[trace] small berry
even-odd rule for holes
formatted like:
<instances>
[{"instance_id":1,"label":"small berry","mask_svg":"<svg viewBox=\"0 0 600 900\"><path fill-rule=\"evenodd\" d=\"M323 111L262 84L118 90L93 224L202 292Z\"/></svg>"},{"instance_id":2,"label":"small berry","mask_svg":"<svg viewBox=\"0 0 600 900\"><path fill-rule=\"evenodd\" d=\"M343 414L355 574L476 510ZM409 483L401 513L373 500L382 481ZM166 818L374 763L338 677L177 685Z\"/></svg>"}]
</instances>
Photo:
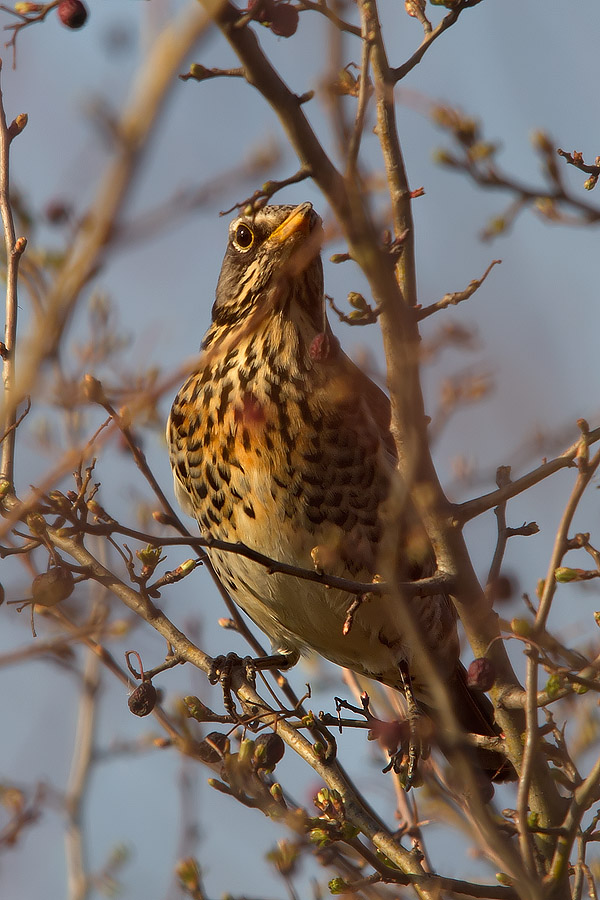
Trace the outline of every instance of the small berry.
<instances>
[{"instance_id":1,"label":"small berry","mask_svg":"<svg viewBox=\"0 0 600 900\"><path fill-rule=\"evenodd\" d=\"M278 3L275 7L271 16L270 28L273 33L282 37L291 37L296 31L298 26L299 16L298 10L290 4L286 3Z\"/></svg>"},{"instance_id":2,"label":"small berry","mask_svg":"<svg viewBox=\"0 0 600 900\"><path fill-rule=\"evenodd\" d=\"M275 5L274 0L249 0L247 8L247 12L253 16L257 21L265 23L271 21L272 16Z\"/></svg>"},{"instance_id":3,"label":"small berry","mask_svg":"<svg viewBox=\"0 0 600 900\"><path fill-rule=\"evenodd\" d=\"M66 599L72 594L74 587L74 580L71 571L65 568L59 567L53 567L47 571L36 576L32 584L32 599L35 604L46 607L52 607Z\"/></svg>"},{"instance_id":4,"label":"small berry","mask_svg":"<svg viewBox=\"0 0 600 900\"><path fill-rule=\"evenodd\" d=\"M86 7L81 0L61 0L57 8L58 15L62 23L67 27L71 29L80 29L85 23L88 16L88 12Z\"/></svg>"},{"instance_id":5,"label":"small berry","mask_svg":"<svg viewBox=\"0 0 600 900\"><path fill-rule=\"evenodd\" d=\"M493 686L496 675L495 668L492 662L486 657L481 657L473 660L469 666L467 674L467 683L470 688L482 691L488 691Z\"/></svg>"},{"instance_id":6,"label":"small berry","mask_svg":"<svg viewBox=\"0 0 600 900\"><path fill-rule=\"evenodd\" d=\"M279 735L274 732L269 734L262 734L258 736L255 742L253 757L253 762L256 769L260 769L273 770L284 754L285 746L283 741Z\"/></svg>"},{"instance_id":7,"label":"small berry","mask_svg":"<svg viewBox=\"0 0 600 900\"><path fill-rule=\"evenodd\" d=\"M157 700L157 691L153 684L149 681L143 681L137 686L128 699L128 705L132 713L137 716L142 717L149 715L153 710Z\"/></svg>"},{"instance_id":8,"label":"small berry","mask_svg":"<svg viewBox=\"0 0 600 900\"><path fill-rule=\"evenodd\" d=\"M72 211L70 207L64 202L57 199L49 202L44 212L46 220L51 224L57 226L62 225L69 221Z\"/></svg>"},{"instance_id":9,"label":"small berry","mask_svg":"<svg viewBox=\"0 0 600 900\"><path fill-rule=\"evenodd\" d=\"M230 748L230 742L228 736L220 732L212 732L207 735L205 740L201 742L202 751L201 752L201 757L205 762L216 763L221 761L225 755L229 754Z\"/></svg>"}]
</instances>

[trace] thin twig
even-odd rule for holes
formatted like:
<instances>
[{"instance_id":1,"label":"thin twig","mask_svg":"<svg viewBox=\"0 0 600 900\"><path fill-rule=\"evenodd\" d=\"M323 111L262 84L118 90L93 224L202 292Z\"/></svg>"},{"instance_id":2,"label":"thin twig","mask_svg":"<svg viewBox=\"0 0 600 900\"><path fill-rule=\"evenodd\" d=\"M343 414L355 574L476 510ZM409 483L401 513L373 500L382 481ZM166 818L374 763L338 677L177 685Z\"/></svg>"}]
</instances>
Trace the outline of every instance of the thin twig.
<instances>
[{"instance_id":1,"label":"thin twig","mask_svg":"<svg viewBox=\"0 0 600 900\"><path fill-rule=\"evenodd\" d=\"M87 226L79 230L47 294L44 315L35 321L28 342L28 356L20 368L17 389L19 397L31 393L34 385L43 372L44 364L52 356L73 313L82 291L98 271L114 241L114 226L128 198L133 182L170 91L177 82L176 76L185 59L209 26L209 19L194 4L185 7L172 24L160 32L149 52L114 130L116 146L90 207L81 217Z\"/></svg>"},{"instance_id":2,"label":"thin twig","mask_svg":"<svg viewBox=\"0 0 600 900\"><path fill-rule=\"evenodd\" d=\"M551 556L534 626L536 631L540 632L545 628L557 584L555 576L556 569L560 566L563 558L568 549L568 533L576 510L583 494L600 464L600 449L591 460L583 465L580 470L562 517L555 539L553 551ZM585 434L586 442L589 435Z\"/></svg>"},{"instance_id":3,"label":"thin twig","mask_svg":"<svg viewBox=\"0 0 600 900\"><path fill-rule=\"evenodd\" d=\"M69 900L84 900L88 895L90 885L83 844L82 827L83 802L90 778L93 758L97 702L97 694L100 682L99 670L100 666L98 656L92 651L88 649L82 680L82 689L78 711L76 732L73 744L73 752L65 800L67 823L65 836Z\"/></svg>"},{"instance_id":4,"label":"thin twig","mask_svg":"<svg viewBox=\"0 0 600 900\"><path fill-rule=\"evenodd\" d=\"M526 699L526 737L521 769L519 776L518 794L517 799L519 844L523 860L532 875L536 874L535 855L532 835L529 829L529 792L531 783L532 769L537 760L539 752L538 744L539 736L539 729L537 715L537 686L538 656L537 651L533 646L529 646L527 654Z\"/></svg>"},{"instance_id":5,"label":"thin twig","mask_svg":"<svg viewBox=\"0 0 600 900\"><path fill-rule=\"evenodd\" d=\"M575 466L575 460L581 448L581 438L560 455L549 461L545 462L525 475L496 490L476 498L453 506L453 514L457 522L463 524L489 510L503 502L524 492L558 471ZM588 445L600 440L600 427L589 431L586 437Z\"/></svg>"},{"instance_id":6,"label":"thin twig","mask_svg":"<svg viewBox=\"0 0 600 900\"><path fill-rule=\"evenodd\" d=\"M22 128L15 130L14 126L17 120L8 127L1 88L0 90L0 210L3 226L7 269L6 280L6 320L3 352L4 416L2 432L4 436L0 468L0 478L8 483L10 492L14 495L14 464L18 398L15 387L16 372L15 368L18 298L17 293L19 260L27 245L24 237L16 239L10 197L9 151L13 135L18 134ZM0 71L3 64L0 59Z\"/></svg>"},{"instance_id":7,"label":"thin twig","mask_svg":"<svg viewBox=\"0 0 600 900\"><path fill-rule=\"evenodd\" d=\"M318 2L313 2L313 0L300 0L298 7L299 11L303 9L318 12L330 21L340 31L349 33L357 37L361 37L361 29L354 25L341 19L333 10L328 7L324 0L318 0Z\"/></svg>"},{"instance_id":8,"label":"thin twig","mask_svg":"<svg viewBox=\"0 0 600 900\"><path fill-rule=\"evenodd\" d=\"M465 290L446 294L437 302L416 311L416 317L419 322L438 311L446 308L451 305L456 305L471 297L479 288L483 283L494 266L501 263L501 260L495 259L490 263L482 276L478 279L471 280L468 286Z\"/></svg>"},{"instance_id":9,"label":"thin twig","mask_svg":"<svg viewBox=\"0 0 600 900\"><path fill-rule=\"evenodd\" d=\"M405 63L398 67L391 69L391 75L394 81L397 82L404 78L421 60L429 48L440 35L455 23L463 10L469 7L476 5L481 0L464 0L454 7L431 32L426 35L419 47Z\"/></svg>"},{"instance_id":10,"label":"thin twig","mask_svg":"<svg viewBox=\"0 0 600 900\"><path fill-rule=\"evenodd\" d=\"M278 573L300 578L357 595L372 593L380 595L390 590L390 585L383 582L372 582L364 583L277 561L239 542L228 542L208 536L194 536L186 532L182 532L182 537L169 537L138 531L114 521L106 524L86 523L82 528L83 532L92 535L107 536L113 534L121 534L157 546L176 546L187 545L197 550L205 548L234 553L256 562L269 570L270 574ZM452 589L452 580L445 574L436 573L415 581L395 582L393 588L409 598L420 596L429 596Z\"/></svg>"},{"instance_id":11,"label":"thin twig","mask_svg":"<svg viewBox=\"0 0 600 900\"><path fill-rule=\"evenodd\" d=\"M368 100L372 90L369 79L369 69L371 49L371 43L363 20L362 27L362 45L358 100L354 126L350 138L346 169L346 178L355 179L361 141L364 129Z\"/></svg>"}]
</instances>

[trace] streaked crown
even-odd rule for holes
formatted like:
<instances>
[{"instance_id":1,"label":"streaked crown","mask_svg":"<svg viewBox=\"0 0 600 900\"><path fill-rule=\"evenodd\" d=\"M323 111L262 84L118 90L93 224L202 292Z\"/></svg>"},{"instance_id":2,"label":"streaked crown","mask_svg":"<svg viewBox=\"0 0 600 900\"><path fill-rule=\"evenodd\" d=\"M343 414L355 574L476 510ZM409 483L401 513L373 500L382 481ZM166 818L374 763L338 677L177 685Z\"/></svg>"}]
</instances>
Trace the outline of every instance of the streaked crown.
<instances>
[{"instance_id":1,"label":"streaked crown","mask_svg":"<svg viewBox=\"0 0 600 900\"><path fill-rule=\"evenodd\" d=\"M323 321L323 277L321 260L319 254L322 241L322 221L309 202L297 206L283 205L266 207L252 216L239 216L230 223L228 244L216 290L216 298L212 311L213 326L234 326L256 310L261 316L288 311L296 302L317 321Z\"/></svg>"}]
</instances>

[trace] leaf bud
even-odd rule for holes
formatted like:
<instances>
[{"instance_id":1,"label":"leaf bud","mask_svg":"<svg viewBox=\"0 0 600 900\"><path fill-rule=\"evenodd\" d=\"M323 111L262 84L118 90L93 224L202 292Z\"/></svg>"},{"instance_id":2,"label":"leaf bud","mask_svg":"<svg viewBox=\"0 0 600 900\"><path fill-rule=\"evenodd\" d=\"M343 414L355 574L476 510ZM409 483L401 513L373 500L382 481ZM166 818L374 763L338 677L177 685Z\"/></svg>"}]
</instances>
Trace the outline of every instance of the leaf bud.
<instances>
[{"instance_id":1,"label":"leaf bud","mask_svg":"<svg viewBox=\"0 0 600 900\"><path fill-rule=\"evenodd\" d=\"M96 378L89 373L84 375L82 387L85 399L90 402L102 405L106 403L107 399L103 389L101 381Z\"/></svg>"},{"instance_id":2,"label":"leaf bud","mask_svg":"<svg viewBox=\"0 0 600 900\"><path fill-rule=\"evenodd\" d=\"M238 758L240 764L244 765L251 761L254 753L255 741L245 737L240 743Z\"/></svg>"},{"instance_id":3,"label":"leaf bud","mask_svg":"<svg viewBox=\"0 0 600 900\"><path fill-rule=\"evenodd\" d=\"M559 673L553 673L548 678L545 689L550 699L557 697L564 684L564 679Z\"/></svg>"},{"instance_id":4,"label":"leaf bud","mask_svg":"<svg viewBox=\"0 0 600 900\"><path fill-rule=\"evenodd\" d=\"M320 847L324 847L331 843L331 838L329 833L325 829L319 828L313 828L309 833L309 837L310 841Z\"/></svg>"},{"instance_id":5,"label":"leaf bud","mask_svg":"<svg viewBox=\"0 0 600 900\"><path fill-rule=\"evenodd\" d=\"M527 620L520 618L513 618L510 623L510 627L513 634L526 638L531 636L533 630L531 623Z\"/></svg>"},{"instance_id":6,"label":"leaf bud","mask_svg":"<svg viewBox=\"0 0 600 900\"><path fill-rule=\"evenodd\" d=\"M200 895L201 887L200 881L201 877L201 870L198 862L194 857L189 857L178 861L175 867L175 873L186 893L191 896Z\"/></svg>"},{"instance_id":7,"label":"leaf bud","mask_svg":"<svg viewBox=\"0 0 600 900\"><path fill-rule=\"evenodd\" d=\"M27 515L26 522L29 529L34 535L41 535L45 533L47 526L47 524L43 516L39 513L32 512Z\"/></svg>"}]
</instances>

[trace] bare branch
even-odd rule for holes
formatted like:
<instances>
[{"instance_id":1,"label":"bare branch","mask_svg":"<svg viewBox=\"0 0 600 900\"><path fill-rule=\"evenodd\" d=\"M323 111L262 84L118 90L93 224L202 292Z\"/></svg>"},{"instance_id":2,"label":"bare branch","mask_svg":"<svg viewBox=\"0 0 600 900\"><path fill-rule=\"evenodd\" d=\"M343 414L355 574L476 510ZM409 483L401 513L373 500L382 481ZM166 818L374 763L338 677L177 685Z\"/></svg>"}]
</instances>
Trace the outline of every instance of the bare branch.
<instances>
[{"instance_id":1,"label":"bare branch","mask_svg":"<svg viewBox=\"0 0 600 900\"><path fill-rule=\"evenodd\" d=\"M541 465L527 474L495 491L469 501L454 505L453 511L456 521L463 524L511 498L527 490L562 469L574 467L576 459L581 450L581 438L559 456ZM600 439L600 427L590 431L587 436L587 440L591 445Z\"/></svg>"},{"instance_id":2,"label":"bare branch","mask_svg":"<svg viewBox=\"0 0 600 900\"><path fill-rule=\"evenodd\" d=\"M501 260L496 259L491 262L482 276L478 279L474 279L470 281L467 289L457 292L447 293L439 301L424 308L418 309L416 312L417 321L421 321L434 313L451 305L455 305L471 297L483 283L494 266L501 263Z\"/></svg>"},{"instance_id":3,"label":"bare branch","mask_svg":"<svg viewBox=\"0 0 600 900\"><path fill-rule=\"evenodd\" d=\"M16 347L18 296L17 292L19 262L27 243L24 237L16 238L10 198L10 184L9 153L11 141L25 126L28 117L21 116L9 126L7 122L1 89L0 92L0 214L2 218L7 265L6 284L6 318L4 342L2 356L4 391L3 442L0 469L0 478L8 483L10 492L14 495L14 464L17 418L17 407L20 399L16 387ZM19 127L15 128L18 119L22 120Z\"/></svg>"}]
</instances>

